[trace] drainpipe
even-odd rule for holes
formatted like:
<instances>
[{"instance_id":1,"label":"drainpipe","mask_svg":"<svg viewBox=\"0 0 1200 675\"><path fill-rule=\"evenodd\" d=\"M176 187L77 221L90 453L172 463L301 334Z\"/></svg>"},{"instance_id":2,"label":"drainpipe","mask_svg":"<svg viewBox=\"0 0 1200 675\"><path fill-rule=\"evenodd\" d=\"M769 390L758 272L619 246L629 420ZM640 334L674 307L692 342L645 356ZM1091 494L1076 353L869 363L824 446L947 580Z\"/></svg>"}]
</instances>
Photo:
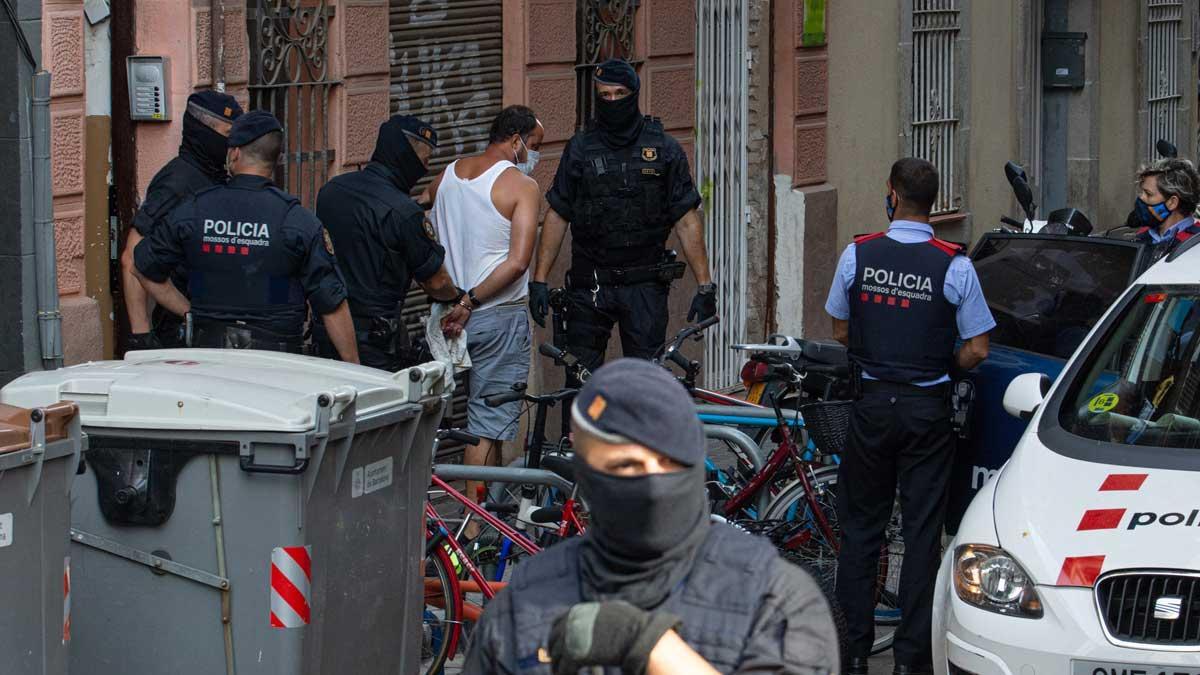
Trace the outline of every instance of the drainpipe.
<instances>
[{"instance_id":1,"label":"drainpipe","mask_svg":"<svg viewBox=\"0 0 1200 675\"><path fill-rule=\"evenodd\" d=\"M217 91L224 92L226 84L225 75L224 49L225 45L225 13L224 0L212 0L211 11L210 9L211 27L210 31L211 37L212 53L211 57L212 67L213 88Z\"/></svg>"},{"instance_id":2,"label":"drainpipe","mask_svg":"<svg viewBox=\"0 0 1200 675\"><path fill-rule=\"evenodd\" d=\"M32 146L34 197L34 215L37 312L43 369L61 368L63 360L61 321L57 281L55 237L52 204L50 142L50 92L51 74L43 70L35 74L33 83Z\"/></svg>"}]
</instances>

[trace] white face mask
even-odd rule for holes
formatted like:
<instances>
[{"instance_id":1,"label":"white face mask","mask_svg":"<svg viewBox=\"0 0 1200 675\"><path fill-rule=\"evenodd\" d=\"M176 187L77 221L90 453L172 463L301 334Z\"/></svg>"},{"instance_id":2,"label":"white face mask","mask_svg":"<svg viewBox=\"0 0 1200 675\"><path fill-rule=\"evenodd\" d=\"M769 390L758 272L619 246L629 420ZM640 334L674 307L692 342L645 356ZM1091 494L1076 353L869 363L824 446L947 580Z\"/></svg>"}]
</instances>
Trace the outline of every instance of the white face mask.
<instances>
[{"instance_id":1,"label":"white face mask","mask_svg":"<svg viewBox=\"0 0 1200 675\"><path fill-rule=\"evenodd\" d=\"M520 172L526 175L531 175L540 158L540 152L529 149L526 145L527 158L525 162L514 162ZM524 140L521 139L522 144L524 147Z\"/></svg>"}]
</instances>

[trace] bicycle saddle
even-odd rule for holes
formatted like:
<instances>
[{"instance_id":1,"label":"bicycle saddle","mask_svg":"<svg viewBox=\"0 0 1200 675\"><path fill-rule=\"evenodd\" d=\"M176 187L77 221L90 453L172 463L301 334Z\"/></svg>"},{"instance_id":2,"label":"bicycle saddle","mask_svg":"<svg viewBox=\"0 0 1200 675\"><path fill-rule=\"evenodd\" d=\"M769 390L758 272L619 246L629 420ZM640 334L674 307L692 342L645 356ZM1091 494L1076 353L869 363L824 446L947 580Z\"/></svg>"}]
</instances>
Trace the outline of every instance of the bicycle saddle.
<instances>
[{"instance_id":1,"label":"bicycle saddle","mask_svg":"<svg viewBox=\"0 0 1200 675\"><path fill-rule=\"evenodd\" d=\"M571 483L575 483L574 474L573 459L569 457L565 457L557 455L544 455L540 461L541 468L553 472Z\"/></svg>"}]
</instances>

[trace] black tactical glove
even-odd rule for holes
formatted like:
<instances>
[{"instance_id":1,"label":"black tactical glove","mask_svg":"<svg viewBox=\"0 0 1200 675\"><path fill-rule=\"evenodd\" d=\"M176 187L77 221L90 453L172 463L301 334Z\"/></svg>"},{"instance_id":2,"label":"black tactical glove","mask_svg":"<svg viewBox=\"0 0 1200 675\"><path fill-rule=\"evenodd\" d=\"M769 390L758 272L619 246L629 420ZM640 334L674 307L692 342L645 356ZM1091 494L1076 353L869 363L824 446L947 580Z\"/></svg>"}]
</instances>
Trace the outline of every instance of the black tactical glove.
<instances>
[{"instance_id":1,"label":"black tactical glove","mask_svg":"<svg viewBox=\"0 0 1200 675\"><path fill-rule=\"evenodd\" d=\"M642 675L646 670L651 652L664 634L680 624L679 618L666 612L646 612L624 601L599 602L576 604L569 612L556 619L550 632L549 649L554 675L575 675L582 668L588 666L619 666L626 675Z\"/></svg>"},{"instance_id":2,"label":"black tactical glove","mask_svg":"<svg viewBox=\"0 0 1200 675\"><path fill-rule=\"evenodd\" d=\"M529 307L531 316L538 325L544 327L545 325L545 319L549 311L549 289L547 284L543 282L530 281L528 286L529 292Z\"/></svg>"},{"instance_id":3,"label":"black tactical glove","mask_svg":"<svg viewBox=\"0 0 1200 675\"><path fill-rule=\"evenodd\" d=\"M130 351L160 349L161 345L156 335L151 331L146 333L133 333L128 336L126 344L126 351Z\"/></svg>"},{"instance_id":4,"label":"black tactical glove","mask_svg":"<svg viewBox=\"0 0 1200 675\"><path fill-rule=\"evenodd\" d=\"M704 284L698 291L694 297L687 318L688 323L702 322L717 314L717 305L715 287L711 284Z\"/></svg>"}]
</instances>

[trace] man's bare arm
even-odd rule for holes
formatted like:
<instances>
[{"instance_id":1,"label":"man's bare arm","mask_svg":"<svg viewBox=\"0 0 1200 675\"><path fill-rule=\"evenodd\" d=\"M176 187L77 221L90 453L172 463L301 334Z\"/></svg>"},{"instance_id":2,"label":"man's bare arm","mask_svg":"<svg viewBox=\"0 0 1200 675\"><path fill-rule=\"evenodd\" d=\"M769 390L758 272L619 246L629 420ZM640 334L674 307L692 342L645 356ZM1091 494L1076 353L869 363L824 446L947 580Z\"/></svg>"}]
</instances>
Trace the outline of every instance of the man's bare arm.
<instances>
[{"instance_id":1,"label":"man's bare arm","mask_svg":"<svg viewBox=\"0 0 1200 675\"><path fill-rule=\"evenodd\" d=\"M177 315L183 316L190 311L190 302L174 285L168 278L161 282L156 282L149 279L134 268L134 272L141 285L158 303Z\"/></svg>"},{"instance_id":2,"label":"man's bare arm","mask_svg":"<svg viewBox=\"0 0 1200 675\"><path fill-rule=\"evenodd\" d=\"M423 208L429 208L436 200L437 191L445 174L444 169L426 188L416 199L417 204Z\"/></svg>"},{"instance_id":3,"label":"man's bare arm","mask_svg":"<svg viewBox=\"0 0 1200 675\"><path fill-rule=\"evenodd\" d=\"M957 366L964 370L970 370L986 359L989 352L989 337L988 332L971 338L963 342L955 356Z\"/></svg>"},{"instance_id":4,"label":"man's bare arm","mask_svg":"<svg viewBox=\"0 0 1200 675\"><path fill-rule=\"evenodd\" d=\"M681 243L682 252L685 260L691 268L697 283L701 285L711 283L711 276L704 235L704 224L697 209L691 209L674 226Z\"/></svg>"},{"instance_id":5,"label":"man's bare arm","mask_svg":"<svg viewBox=\"0 0 1200 675\"><path fill-rule=\"evenodd\" d=\"M347 301L343 300L336 309L329 313L322 315L325 329L330 338L342 361L355 364L360 363L354 328Z\"/></svg>"},{"instance_id":6,"label":"man's bare arm","mask_svg":"<svg viewBox=\"0 0 1200 675\"><path fill-rule=\"evenodd\" d=\"M130 325L130 332L134 334L148 333L151 328L148 307L149 295L143 286L137 273L134 261L134 249L143 238L138 230L130 228L121 257L122 292Z\"/></svg>"},{"instance_id":7,"label":"man's bare arm","mask_svg":"<svg viewBox=\"0 0 1200 675\"><path fill-rule=\"evenodd\" d=\"M538 246L537 262L533 276L533 282L545 282L553 267L564 239L568 224L554 209L550 207L544 221Z\"/></svg>"},{"instance_id":8,"label":"man's bare arm","mask_svg":"<svg viewBox=\"0 0 1200 675\"><path fill-rule=\"evenodd\" d=\"M832 318L832 328L833 338L844 346L848 346L849 338L848 321L836 318Z\"/></svg>"},{"instance_id":9,"label":"man's bare arm","mask_svg":"<svg viewBox=\"0 0 1200 675\"><path fill-rule=\"evenodd\" d=\"M418 284L434 299L442 302L447 302L455 300L458 296L457 288L444 265L432 276L432 277Z\"/></svg>"},{"instance_id":10,"label":"man's bare arm","mask_svg":"<svg viewBox=\"0 0 1200 675\"><path fill-rule=\"evenodd\" d=\"M511 181L514 185L517 197L511 220L511 237L508 255L474 290L476 298L481 302L485 301L512 284L524 275L532 259L534 246L537 238L537 222L541 196L538 184L531 179L520 175L514 175ZM506 171L502 179L511 178L506 174L518 174L514 171Z\"/></svg>"}]
</instances>

